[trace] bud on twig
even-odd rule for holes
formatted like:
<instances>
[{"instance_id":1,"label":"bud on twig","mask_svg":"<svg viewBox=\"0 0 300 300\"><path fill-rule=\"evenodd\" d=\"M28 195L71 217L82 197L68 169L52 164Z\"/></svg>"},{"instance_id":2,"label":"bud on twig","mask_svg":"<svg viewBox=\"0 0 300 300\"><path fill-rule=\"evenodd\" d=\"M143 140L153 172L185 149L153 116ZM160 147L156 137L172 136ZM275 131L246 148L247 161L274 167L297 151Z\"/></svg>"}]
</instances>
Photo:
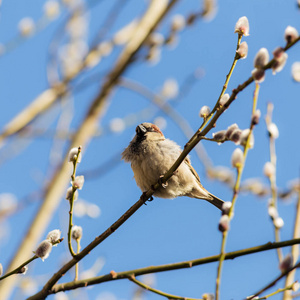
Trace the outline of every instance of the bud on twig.
<instances>
[{"instance_id":1,"label":"bud on twig","mask_svg":"<svg viewBox=\"0 0 300 300\"><path fill-rule=\"evenodd\" d=\"M231 207L232 206L232 202L228 201L227 201L223 203L222 208L222 214L224 214L228 215Z\"/></svg>"},{"instance_id":2,"label":"bud on twig","mask_svg":"<svg viewBox=\"0 0 300 300\"><path fill-rule=\"evenodd\" d=\"M200 110L199 114L201 118L205 118L204 119L209 115L211 111L209 107L207 106L203 106Z\"/></svg>"},{"instance_id":3,"label":"bud on twig","mask_svg":"<svg viewBox=\"0 0 300 300\"><path fill-rule=\"evenodd\" d=\"M226 137L228 139L229 139L234 130L239 129L237 124L235 123L231 125L227 128Z\"/></svg>"},{"instance_id":4,"label":"bud on twig","mask_svg":"<svg viewBox=\"0 0 300 300\"><path fill-rule=\"evenodd\" d=\"M261 117L261 112L258 108L258 110L256 110L252 116L251 121L251 122L253 125L257 125L259 123L260 115Z\"/></svg>"},{"instance_id":5,"label":"bud on twig","mask_svg":"<svg viewBox=\"0 0 300 300\"><path fill-rule=\"evenodd\" d=\"M260 83L264 81L265 77L265 71L262 69L254 69L252 72L252 76L254 80L256 83Z\"/></svg>"},{"instance_id":6,"label":"bud on twig","mask_svg":"<svg viewBox=\"0 0 300 300\"><path fill-rule=\"evenodd\" d=\"M249 22L246 16L242 16L244 17L239 18L235 26L235 30L234 32L245 36L249 36Z\"/></svg>"},{"instance_id":7,"label":"bud on twig","mask_svg":"<svg viewBox=\"0 0 300 300\"><path fill-rule=\"evenodd\" d=\"M282 218L280 217L276 217L273 221L274 226L278 229L282 228L284 226L284 222Z\"/></svg>"},{"instance_id":8,"label":"bud on twig","mask_svg":"<svg viewBox=\"0 0 300 300\"><path fill-rule=\"evenodd\" d=\"M293 258L291 254L287 254L280 264L279 265L279 269L280 269L282 273L292 268L293 266Z\"/></svg>"},{"instance_id":9,"label":"bud on twig","mask_svg":"<svg viewBox=\"0 0 300 300\"><path fill-rule=\"evenodd\" d=\"M60 239L61 235L61 231L58 229L54 230L53 230L49 232L46 238L48 240L52 243L50 244L57 246L57 243Z\"/></svg>"},{"instance_id":10,"label":"bud on twig","mask_svg":"<svg viewBox=\"0 0 300 300\"><path fill-rule=\"evenodd\" d=\"M69 162L75 162L77 158L77 163L80 163L81 161L81 153L78 148L75 147L73 148L69 151ZM79 152L79 156L78 157L78 152Z\"/></svg>"},{"instance_id":11,"label":"bud on twig","mask_svg":"<svg viewBox=\"0 0 300 300\"><path fill-rule=\"evenodd\" d=\"M271 137L275 139L277 139L279 136L279 131L277 125L274 123L270 123L267 128L270 136Z\"/></svg>"},{"instance_id":12,"label":"bud on twig","mask_svg":"<svg viewBox=\"0 0 300 300\"><path fill-rule=\"evenodd\" d=\"M52 249L52 245L50 241L49 240L46 240L42 241L34 253L35 253L36 256L41 258L44 262L44 259L48 258L49 255Z\"/></svg>"},{"instance_id":13,"label":"bud on twig","mask_svg":"<svg viewBox=\"0 0 300 300\"><path fill-rule=\"evenodd\" d=\"M293 79L297 82L300 82L300 62L294 62L292 66L292 75Z\"/></svg>"},{"instance_id":14,"label":"bud on twig","mask_svg":"<svg viewBox=\"0 0 300 300\"><path fill-rule=\"evenodd\" d=\"M266 177L271 178L275 173L275 165L274 167L273 163L269 162L266 162L263 169L263 172Z\"/></svg>"},{"instance_id":15,"label":"bud on twig","mask_svg":"<svg viewBox=\"0 0 300 300\"><path fill-rule=\"evenodd\" d=\"M268 63L269 59L269 54L267 49L265 48L261 48L256 55L254 59L254 67L258 69L260 69L262 68Z\"/></svg>"},{"instance_id":16,"label":"bud on twig","mask_svg":"<svg viewBox=\"0 0 300 300\"><path fill-rule=\"evenodd\" d=\"M80 176L76 176L74 182L73 181L73 186L76 190L77 189L81 190L83 186L84 182L84 176L82 175Z\"/></svg>"},{"instance_id":17,"label":"bud on twig","mask_svg":"<svg viewBox=\"0 0 300 300\"><path fill-rule=\"evenodd\" d=\"M224 232L229 230L230 226L230 220L228 215L225 214L221 216L219 223L219 231Z\"/></svg>"},{"instance_id":18,"label":"bud on twig","mask_svg":"<svg viewBox=\"0 0 300 300\"><path fill-rule=\"evenodd\" d=\"M250 133L250 129L249 128L244 130L243 130L241 134L240 140L240 144L244 146L246 146L246 143L248 139L249 135L250 134L251 134L250 137L249 144L249 148L251 148L251 150L254 146L254 136L252 132Z\"/></svg>"},{"instance_id":19,"label":"bud on twig","mask_svg":"<svg viewBox=\"0 0 300 300\"><path fill-rule=\"evenodd\" d=\"M237 146L240 142L240 139L242 132L240 129L235 129L231 134L229 137L229 141L230 140L236 144Z\"/></svg>"},{"instance_id":20,"label":"bud on twig","mask_svg":"<svg viewBox=\"0 0 300 300\"><path fill-rule=\"evenodd\" d=\"M286 63L288 56L288 55L284 50L282 47L277 47L273 52L274 57L275 61L272 66L273 75L274 74L276 74L276 72L280 72L282 70Z\"/></svg>"},{"instance_id":21,"label":"bud on twig","mask_svg":"<svg viewBox=\"0 0 300 300\"><path fill-rule=\"evenodd\" d=\"M287 43L288 44L294 42L299 36L297 29L291 26L288 26L285 30L284 37Z\"/></svg>"},{"instance_id":22,"label":"bud on twig","mask_svg":"<svg viewBox=\"0 0 300 300\"><path fill-rule=\"evenodd\" d=\"M239 59L245 59L247 57L248 51L248 46L247 42L243 41L245 42L242 42L239 46L238 50L235 52L239 55Z\"/></svg>"},{"instance_id":23,"label":"bud on twig","mask_svg":"<svg viewBox=\"0 0 300 300\"><path fill-rule=\"evenodd\" d=\"M18 273L21 274L25 275L27 272L28 268L29 267L25 266L23 267L20 269L19 269Z\"/></svg>"},{"instance_id":24,"label":"bud on twig","mask_svg":"<svg viewBox=\"0 0 300 300\"><path fill-rule=\"evenodd\" d=\"M243 166L244 160L243 152L240 148L236 148L233 153L231 159L232 166L236 168L239 168Z\"/></svg>"},{"instance_id":25,"label":"bud on twig","mask_svg":"<svg viewBox=\"0 0 300 300\"><path fill-rule=\"evenodd\" d=\"M214 139L219 141L223 141L225 140L226 130L222 130L214 133L212 133L212 135Z\"/></svg>"},{"instance_id":26,"label":"bud on twig","mask_svg":"<svg viewBox=\"0 0 300 300\"><path fill-rule=\"evenodd\" d=\"M74 240L78 240L81 239L82 235L82 227L80 226L76 226L76 225L72 227L72 237Z\"/></svg>"},{"instance_id":27,"label":"bud on twig","mask_svg":"<svg viewBox=\"0 0 300 300\"><path fill-rule=\"evenodd\" d=\"M229 100L230 96L227 92L226 94L222 95L222 97L220 99L219 104L222 106L224 106L227 102Z\"/></svg>"},{"instance_id":28,"label":"bud on twig","mask_svg":"<svg viewBox=\"0 0 300 300\"><path fill-rule=\"evenodd\" d=\"M182 15L178 14L176 15L174 15L171 22L171 27L172 31L180 31L184 29L185 25L185 19Z\"/></svg>"}]
</instances>

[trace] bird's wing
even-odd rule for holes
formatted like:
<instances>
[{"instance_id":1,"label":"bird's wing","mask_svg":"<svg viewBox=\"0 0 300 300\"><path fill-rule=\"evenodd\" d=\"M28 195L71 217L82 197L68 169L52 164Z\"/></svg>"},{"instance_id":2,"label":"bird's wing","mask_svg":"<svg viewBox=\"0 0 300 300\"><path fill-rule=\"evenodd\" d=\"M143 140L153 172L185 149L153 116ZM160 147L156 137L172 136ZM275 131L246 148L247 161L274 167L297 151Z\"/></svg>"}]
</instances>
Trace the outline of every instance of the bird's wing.
<instances>
[{"instance_id":1,"label":"bird's wing","mask_svg":"<svg viewBox=\"0 0 300 300\"><path fill-rule=\"evenodd\" d=\"M190 161L189 158L186 157L184 161L184 163L188 166L190 170L193 174L199 183L202 188L203 188L202 184L201 184L199 176L195 170L192 166Z\"/></svg>"}]
</instances>

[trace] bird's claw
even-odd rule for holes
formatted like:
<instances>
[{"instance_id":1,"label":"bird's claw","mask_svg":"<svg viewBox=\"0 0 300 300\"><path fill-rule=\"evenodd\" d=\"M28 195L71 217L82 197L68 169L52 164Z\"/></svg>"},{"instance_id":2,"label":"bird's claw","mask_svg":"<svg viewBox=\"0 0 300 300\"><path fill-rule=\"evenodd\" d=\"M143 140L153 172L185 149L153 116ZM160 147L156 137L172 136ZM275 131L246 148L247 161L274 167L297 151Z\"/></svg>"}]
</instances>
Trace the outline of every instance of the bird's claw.
<instances>
[{"instance_id":1,"label":"bird's claw","mask_svg":"<svg viewBox=\"0 0 300 300\"><path fill-rule=\"evenodd\" d=\"M158 182L159 182L159 183L163 188L167 188L168 184L166 181L165 184L162 180L164 176L165 175L161 175Z\"/></svg>"},{"instance_id":2,"label":"bird's claw","mask_svg":"<svg viewBox=\"0 0 300 300\"><path fill-rule=\"evenodd\" d=\"M146 195L146 192L143 192L142 198L145 206L146 205L148 204L145 202L149 201L150 202L154 200L154 199L151 195L149 199Z\"/></svg>"}]
</instances>

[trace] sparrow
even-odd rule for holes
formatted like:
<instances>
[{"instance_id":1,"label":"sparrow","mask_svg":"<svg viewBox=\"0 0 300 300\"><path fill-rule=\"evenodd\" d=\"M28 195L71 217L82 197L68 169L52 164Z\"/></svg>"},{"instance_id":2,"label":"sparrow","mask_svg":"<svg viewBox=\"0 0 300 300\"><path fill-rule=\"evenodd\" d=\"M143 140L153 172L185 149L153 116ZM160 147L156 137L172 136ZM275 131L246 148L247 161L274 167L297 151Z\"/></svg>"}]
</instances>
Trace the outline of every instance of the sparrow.
<instances>
[{"instance_id":1,"label":"sparrow","mask_svg":"<svg viewBox=\"0 0 300 300\"><path fill-rule=\"evenodd\" d=\"M122 159L126 162L130 162L134 175L135 180L140 189L145 192L151 188L171 167L178 158L182 151L179 145L164 136L160 129L156 125L144 122L136 127L136 133L129 145L122 153ZM187 156L165 185L160 186L153 194L155 197L172 199L181 196L186 196L192 198L203 199L209 202L221 210L224 201L218 198L209 192L202 186L199 176L191 164L190 160Z\"/></svg>"}]
</instances>

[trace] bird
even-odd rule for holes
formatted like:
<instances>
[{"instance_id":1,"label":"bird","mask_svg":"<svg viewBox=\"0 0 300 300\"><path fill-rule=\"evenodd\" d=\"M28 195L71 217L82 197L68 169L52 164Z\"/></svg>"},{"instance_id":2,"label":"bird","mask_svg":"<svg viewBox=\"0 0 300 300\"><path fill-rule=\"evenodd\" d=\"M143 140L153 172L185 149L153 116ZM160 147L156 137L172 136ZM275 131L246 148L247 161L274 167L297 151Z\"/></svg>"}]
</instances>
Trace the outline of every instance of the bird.
<instances>
[{"instance_id":1,"label":"bird","mask_svg":"<svg viewBox=\"0 0 300 300\"><path fill-rule=\"evenodd\" d=\"M136 127L136 134L127 147L122 153L122 159L126 162L130 162L136 183L141 190L145 192L151 188L171 167L178 158L182 151L180 146L175 142L165 137L157 125L151 123L145 122ZM187 156L164 186L163 184L159 188L155 190L153 196L160 198L167 198L172 199L181 196L186 196L192 198L202 199L207 201L222 210L223 201L206 190L201 184L199 176L191 164L190 160Z\"/></svg>"}]
</instances>

